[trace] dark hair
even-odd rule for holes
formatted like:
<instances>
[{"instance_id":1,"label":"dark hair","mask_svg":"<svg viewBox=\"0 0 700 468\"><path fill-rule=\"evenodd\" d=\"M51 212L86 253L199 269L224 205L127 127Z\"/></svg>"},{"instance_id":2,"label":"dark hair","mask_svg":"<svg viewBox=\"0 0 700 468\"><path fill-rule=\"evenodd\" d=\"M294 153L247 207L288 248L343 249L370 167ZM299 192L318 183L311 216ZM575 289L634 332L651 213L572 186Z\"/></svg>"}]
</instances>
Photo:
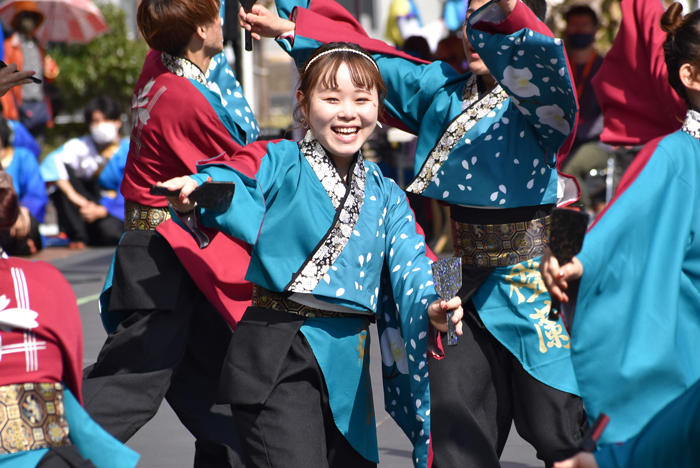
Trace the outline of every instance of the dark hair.
<instances>
[{"instance_id":1,"label":"dark hair","mask_svg":"<svg viewBox=\"0 0 700 468\"><path fill-rule=\"evenodd\" d=\"M422 36L409 36L404 42L402 49L404 52L412 56L420 59L430 61L432 56L430 47L428 41Z\"/></svg>"},{"instance_id":2,"label":"dark hair","mask_svg":"<svg viewBox=\"0 0 700 468\"><path fill-rule=\"evenodd\" d=\"M598 17L596 13L592 8L587 5L583 4L579 4L573 6L567 10L563 17L566 22L568 23L570 16L589 16L591 20L596 28L599 26L599 22Z\"/></svg>"},{"instance_id":3,"label":"dark hair","mask_svg":"<svg viewBox=\"0 0 700 468\"><path fill-rule=\"evenodd\" d=\"M0 171L0 230L4 230L12 227L16 221L19 215L20 209L18 198L12 183L12 179L8 174L1 170Z\"/></svg>"},{"instance_id":4,"label":"dark hair","mask_svg":"<svg viewBox=\"0 0 700 468\"><path fill-rule=\"evenodd\" d=\"M688 95L679 75L680 68L686 63L696 67L700 67L700 10L693 11L684 17L682 15L682 5L678 3L673 3L662 16L660 21L662 30L668 33L667 38L663 46L668 70L668 77L670 85L687 104L691 106Z\"/></svg>"},{"instance_id":5,"label":"dark hair","mask_svg":"<svg viewBox=\"0 0 700 468\"><path fill-rule=\"evenodd\" d=\"M546 0L522 0L522 4L523 3L530 8L533 12L540 20L540 21L544 22L546 17L547 11L547 5Z\"/></svg>"},{"instance_id":6,"label":"dark hair","mask_svg":"<svg viewBox=\"0 0 700 468\"><path fill-rule=\"evenodd\" d=\"M158 51L174 55L179 55L187 45L198 27L214 22L219 13L219 0L143 0L137 10L137 22L139 30L150 47Z\"/></svg>"},{"instance_id":7,"label":"dark hair","mask_svg":"<svg viewBox=\"0 0 700 468\"><path fill-rule=\"evenodd\" d=\"M0 142L3 148L7 148L7 147L11 146L11 142L12 130L9 125L7 121L4 117L0 116Z\"/></svg>"},{"instance_id":8,"label":"dark hair","mask_svg":"<svg viewBox=\"0 0 700 468\"><path fill-rule=\"evenodd\" d=\"M317 85L332 88L337 86L336 77L341 64L345 63L349 69L351 81L355 86L369 90L377 89L379 99L378 108L379 117L383 111L384 101L387 91L377 66L370 54L357 44L341 42L334 42L317 48L299 71L300 75L299 89L303 94L303 99L294 107L293 117L304 124L305 120L303 109L308 115L309 101L310 95ZM357 51L364 55L352 52L341 51L320 55L334 49L351 49Z\"/></svg>"},{"instance_id":9,"label":"dark hair","mask_svg":"<svg viewBox=\"0 0 700 468\"><path fill-rule=\"evenodd\" d=\"M122 113L122 109L118 103L108 96L101 96L92 99L85 107L83 111L85 125L89 127L91 122L93 113L96 111L101 111L107 120L120 120Z\"/></svg>"}]
</instances>

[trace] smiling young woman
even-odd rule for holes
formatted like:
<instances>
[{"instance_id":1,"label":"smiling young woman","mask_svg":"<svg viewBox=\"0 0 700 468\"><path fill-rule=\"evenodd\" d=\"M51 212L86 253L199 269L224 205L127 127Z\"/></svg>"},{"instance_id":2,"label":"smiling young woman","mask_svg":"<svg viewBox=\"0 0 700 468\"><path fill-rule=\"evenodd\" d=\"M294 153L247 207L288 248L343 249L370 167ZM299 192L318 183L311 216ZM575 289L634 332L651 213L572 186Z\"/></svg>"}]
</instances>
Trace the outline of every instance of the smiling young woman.
<instances>
[{"instance_id":1,"label":"smiling young woman","mask_svg":"<svg viewBox=\"0 0 700 468\"><path fill-rule=\"evenodd\" d=\"M359 468L377 466L378 452L368 368L369 323L376 321L381 335L384 372L400 411L394 413L416 447L416 458L427 461L430 406L426 368L430 325L446 331L446 308L455 309L455 324L462 315L459 297L447 302L437 300L424 240L403 192L372 163L364 160L360 148L374 130L385 90L376 64L369 54L354 44L334 43L318 48L301 68L301 86L298 94L300 118L309 128L302 142L253 143L229 158L220 158L198 167L198 174L164 183L170 189L182 188L181 199L169 200L180 212L193 209L187 195L207 179L236 182L235 197L225 214L200 209L178 214L180 223L199 237L213 234L200 226L217 229L250 243L253 255L247 277L255 286L252 305L237 326L222 377L220 396L232 405L248 468L273 466L338 467Z\"/></svg>"}]
</instances>

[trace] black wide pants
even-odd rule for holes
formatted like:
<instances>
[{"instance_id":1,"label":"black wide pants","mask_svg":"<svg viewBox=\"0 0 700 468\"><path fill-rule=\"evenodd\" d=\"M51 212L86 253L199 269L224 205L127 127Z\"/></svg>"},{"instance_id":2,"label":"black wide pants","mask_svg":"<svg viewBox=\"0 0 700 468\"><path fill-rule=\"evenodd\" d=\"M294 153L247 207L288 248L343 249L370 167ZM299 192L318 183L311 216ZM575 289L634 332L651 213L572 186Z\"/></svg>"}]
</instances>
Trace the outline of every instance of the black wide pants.
<instances>
[{"instance_id":1,"label":"black wide pants","mask_svg":"<svg viewBox=\"0 0 700 468\"><path fill-rule=\"evenodd\" d=\"M300 330L305 318L288 313L250 306L238 325L222 372L219 401L231 404L248 468L376 468L377 464L364 459L349 443L336 427L330 406L328 391L321 371L310 345Z\"/></svg>"},{"instance_id":2,"label":"black wide pants","mask_svg":"<svg viewBox=\"0 0 700 468\"><path fill-rule=\"evenodd\" d=\"M127 232L117 249L114 282L109 310L123 313L126 317L108 337L95 364L84 371L83 395L85 409L98 423L119 440L125 442L154 416L164 397L184 425L196 437L194 468L243 467L242 457L230 407L215 404L219 376L232 334L230 327L199 290L165 239L150 231Z\"/></svg>"},{"instance_id":3,"label":"black wide pants","mask_svg":"<svg viewBox=\"0 0 700 468\"><path fill-rule=\"evenodd\" d=\"M499 461L513 422L520 436L534 446L538 456L548 468L555 462L568 458L577 452L587 425L582 400L577 396L557 390L540 382L525 371L520 363L484 326L471 300L464 302L463 334L457 346L450 347L443 336L445 356L442 360L429 359L431 402L431 432L434 457L433 468L481 468L500 467Z\"/></svg>"}]
</instances>

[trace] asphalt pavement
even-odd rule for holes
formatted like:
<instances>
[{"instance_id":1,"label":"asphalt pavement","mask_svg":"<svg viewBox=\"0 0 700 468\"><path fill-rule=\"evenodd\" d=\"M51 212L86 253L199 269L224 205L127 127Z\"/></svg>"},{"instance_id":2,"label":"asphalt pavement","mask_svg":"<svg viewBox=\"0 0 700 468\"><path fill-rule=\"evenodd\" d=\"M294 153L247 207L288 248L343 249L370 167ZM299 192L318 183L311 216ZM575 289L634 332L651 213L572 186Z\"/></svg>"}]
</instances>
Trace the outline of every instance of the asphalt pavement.
<instances>
[{"instance_id":1,"label":"asphalt pavement","mask_svg":"<svg viewBox=\"0 0 700 468\"><path fill-rule=\"evenodd\" d=\"M38 258L48 261L57 267L71 283L77 298L83 323L84 345L84 367L90 366L95 361L106 336L100 320L97 299L105 278L113 253L114 248L95 248L76 252L63 248L49 248L39 254ZM138 467L144 468L188 468L192 466L194 450L194 439L180 423L165 401L157 415L128 442L128 446L140 453L142 457ZM374 385L374 396L379 442L380 468L411 468L411 447L409 441L384 409L384 403L381 384L381 362L376 328L373 332L371 353L372 358L371 375ZM512 430L501 460L502 468L516 468L543 467L542 463L536 458L534 449Z\"/></svg>"}]
</instances>

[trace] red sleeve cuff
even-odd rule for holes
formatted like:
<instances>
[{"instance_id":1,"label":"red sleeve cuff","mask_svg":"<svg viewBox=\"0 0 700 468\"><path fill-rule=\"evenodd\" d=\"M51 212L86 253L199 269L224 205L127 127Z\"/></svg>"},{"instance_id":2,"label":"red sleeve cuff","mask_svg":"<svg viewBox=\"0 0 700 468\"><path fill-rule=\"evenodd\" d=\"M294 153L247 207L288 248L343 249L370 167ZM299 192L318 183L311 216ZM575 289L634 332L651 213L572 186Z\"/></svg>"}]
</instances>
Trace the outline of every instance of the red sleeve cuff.
<instances>
[{"instance_id":1,"label":"red sleeve cuff","mask_svg":"<svg viewBox=\"0 0 700 468\"><path fill-rule=\"evenodd\" d=\"M543 35L550 37L554 37L552 33L546 25L540 21L534 13L522 1L518 1L514 9L506 19L498 23L494 23L482 21L473 25L473 29L493 34L500 34L509 35L526 28ZM496 5L492 4L493 7L500 8Z\"/></svg>"},{"instance_id":2,"label":"red sleeve cuff","mask_svg":"<svg viewBox=\"0 0 700 468\"><path fill-rule=\"evenodd\" d=\"M427 346L427 350L428 354L431 358L440 360L440 359L444 358L444 349L442 344L441 333L430 324L429 331L429 336Z\"/></svg>"}]
</instances>

